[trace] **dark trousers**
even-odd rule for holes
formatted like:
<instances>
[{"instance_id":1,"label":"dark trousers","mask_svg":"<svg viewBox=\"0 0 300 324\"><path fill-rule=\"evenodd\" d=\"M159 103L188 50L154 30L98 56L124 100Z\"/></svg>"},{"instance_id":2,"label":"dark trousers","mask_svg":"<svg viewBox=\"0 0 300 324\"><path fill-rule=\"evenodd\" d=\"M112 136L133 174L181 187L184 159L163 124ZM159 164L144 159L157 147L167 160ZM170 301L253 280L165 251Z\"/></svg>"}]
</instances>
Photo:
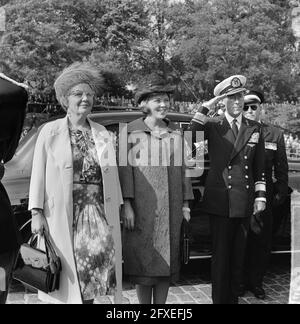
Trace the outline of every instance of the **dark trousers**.
<instances>
[{"instance_id":1,"label":"dark trousers","mask_svg":"<svg viewBox=\"0 0 300 324\"><path fill-rule=\"evenodd\" d=\"M254 233L250 230L248 239L247 254L245 266L245 285L253 287L262 287L264 277L266 273L269 263L271 254L272 244L273 221L272 212L271 208L269 208L262 214L263 226L262 232L258 235Z\"/></svg>"},{"instance_id":2,"label":"dark trousers","mask_svg":"<svg viewBox=\"0 0 300 324\"><path fill-rule=\"evenodd\" d=\"M11 251L9 252L0 254L0 268L2 268L5 272L5 278L0 278L0 280L5 280L6 291L0 291L0 304L5 304L7 299L9 288L10 283L11 281L13 268L15 263L17 252L15 251ZM1 273L3 272L2 270Z\"/></svg>"},{"instance_id":3,"label":"dark trousers","mask_svg":"<svg viewBox=\"0 0 300 324\"><path fill-rule=\"evenodd\" d=\"M242 218L234 219L227 217L223 217L212 215L210 216L213 247L212 268L212 298L214 304L238 304L239 289L243 278L244 260L247 243L247 238L249 227L249 218Z\"/></svg>"}]
</instances>

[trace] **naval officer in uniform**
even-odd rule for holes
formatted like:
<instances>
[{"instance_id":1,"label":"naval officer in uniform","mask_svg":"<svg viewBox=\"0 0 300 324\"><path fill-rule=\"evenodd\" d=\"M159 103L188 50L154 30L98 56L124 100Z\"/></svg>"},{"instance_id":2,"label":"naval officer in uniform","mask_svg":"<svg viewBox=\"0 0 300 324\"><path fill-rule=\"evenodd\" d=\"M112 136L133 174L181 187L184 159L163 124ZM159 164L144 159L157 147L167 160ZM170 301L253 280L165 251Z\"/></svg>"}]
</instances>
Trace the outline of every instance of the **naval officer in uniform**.
<instances>
[{"instance_id":1,"label":"naval officer in uniform","mask_svg":"<svg viewBox=\"0 0 300 324\"><path fill-rule=\"evenodd\" d=\"M273 226L273 221L272 208L279 206L286 200L288 193L288 164L284 137L284 133L278 128L261 122L262 112L261 104L264 103L264 95L256 91L249 91L245 97L244 116L248 119L261 123L262 127L262 132L265 145L266 190L267 196L267 205L266 209L260 216L260 220L262 224L261 232L257 233L250 231L248 239L248 245L245 270L246 273L245 284L241 291L242 296L246 289L250 291L259 299L266 299L266 294L263 288L263 280L265 276L271 253Z\"/></svg>"},{"instance_id":2,"label":"naval officer in uniform","mask_svg":"<svg viewBox=\"0 0 300 324\"><path fill-rule=\"evenodd\" d=\"M210 170L206 181L203 205L205 211L210 217L213 246L212 267L212 296L214 304L238 304L239 288L242 280L243 266L250 220L249 216L262 212L266 206L266 190L264 162L264 144L261 132L261 125L254 121L247 120L243 115L245 87L247 79L240 74L229 78L220 83L214 90L215 98L205 103L194 117L189 128L195 136L197 131L204 131L205 139L207 139L210 159ZM225 115L213 118L206 117L222 99L226 108Z\"/></svg>"}]
</instances>

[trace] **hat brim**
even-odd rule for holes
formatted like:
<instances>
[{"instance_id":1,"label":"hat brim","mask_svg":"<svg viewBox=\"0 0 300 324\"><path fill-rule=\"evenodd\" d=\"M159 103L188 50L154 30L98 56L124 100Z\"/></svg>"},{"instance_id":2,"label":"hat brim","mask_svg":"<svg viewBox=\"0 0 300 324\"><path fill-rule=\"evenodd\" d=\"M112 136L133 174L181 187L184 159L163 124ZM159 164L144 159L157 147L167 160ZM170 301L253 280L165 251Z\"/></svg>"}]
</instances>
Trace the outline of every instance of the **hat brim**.
<instances>
[{"instance_id":1,"label":"hat brim","mask_svg":"<svg viewBox=\"0 0 300 324\"><path fill-rule=\"evenodd\" d=\"M136 104L138 104L142 102L147 97L152 94L168 94L170 95L174 93L175 89L174 87L169 86L167 87L160 88L156 88L145 90L143 90L136 94L135 100Z\"/></svg>"},{"instance_id":2,"label":"hat brim","mask_svg":"<svg viewBox=\"0 0 300 324\"><path fill-rule=\"evenodd\" d=\"M240 88L232 90L227 93L226 92L226 96L230 96L241 92L245 92L248 90L245 88Z\"/></svg>"}]
</instances>

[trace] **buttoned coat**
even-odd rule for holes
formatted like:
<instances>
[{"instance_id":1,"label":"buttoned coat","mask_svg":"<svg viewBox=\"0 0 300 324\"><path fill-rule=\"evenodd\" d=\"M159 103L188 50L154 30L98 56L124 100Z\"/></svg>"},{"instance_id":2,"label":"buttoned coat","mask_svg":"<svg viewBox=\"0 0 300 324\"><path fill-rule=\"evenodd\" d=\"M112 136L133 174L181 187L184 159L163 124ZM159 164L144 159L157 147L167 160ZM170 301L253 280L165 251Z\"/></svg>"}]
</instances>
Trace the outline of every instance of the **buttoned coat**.
<instances>
[{"instance_id":1,"label":"buttoned coat","mask_svg":"<svg viewBox=\"0 0 300 324\"><path fill-rule=\"evenodd\" d=\"M135 215L135 231L124 231L124 273L130 277L146 278L169 277L174 281L178 280L180 269L180 232L183 219L182 209L184 200L194 200L191 179L186 177L185 171L187 167L181 162L183 144L181 131L176 129L175 125L168 122L168 134L166 143L163 139L156 139L142 118L128 124L128 162L128 166L120 168L120 178L124 199L131 199ZM170 164L166 167L164 163L154 164L160 154L152 148L160 148L170 159ZM174 142L174 147L167 144Z\"/></svg>"},{"instance_id":2,"label":"buttoned coat","mask_svg":"<svg viewBox=\"0 0 300 324\"><path fill-rule=\"evenodd\" d=\"M230 125L225 116L213 118L209 118L202 114L196 114L190 125L190 129L194 134L198 131L203 131L206 139L208 140L208 148L210 160L210 170L205 184L204 201L204 211L209 214L233 218L244 218L250 216L253 212L254 202L255 198L265 198L265 156L264 141L262 135L261 126L258 122L251 121L243 117L241 127L236 140Z\"/></svg>"},{"instance_id":3,"label":"buttoned coat","mask_svg":"<svg viewBox=\"0 0 300 324\"><path fill-rule=\"evenodd\" d=\"M43 209L49 225L50 233L54 241L56 250L62 262L62 268L60 290L48 295L40 293L40 298L47 302L55 303L78 304L82 303L81 293L77 275L76 266L74 258L73 242L73 159L67 117L47 124L41 130L37 140L34 155L29 200L29 210L34 208ZM122 199L114 148L109 134L103 126L89 120L102 172L104 193L104 204L107 221L112 228L116 251L116 263L117 287L116 302L121 304L122 278L122 262L121 239L119 212L120 206L123 202Z\"/></svg>"}]
</instances>

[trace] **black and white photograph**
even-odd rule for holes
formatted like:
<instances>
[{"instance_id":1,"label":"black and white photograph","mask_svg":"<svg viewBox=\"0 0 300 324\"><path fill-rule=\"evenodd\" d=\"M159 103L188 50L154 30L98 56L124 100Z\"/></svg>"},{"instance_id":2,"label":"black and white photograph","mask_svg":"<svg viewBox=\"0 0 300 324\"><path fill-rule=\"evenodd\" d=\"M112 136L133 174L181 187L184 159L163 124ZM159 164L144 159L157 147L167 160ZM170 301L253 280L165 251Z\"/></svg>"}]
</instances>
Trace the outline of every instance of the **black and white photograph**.
<instances>
[{"instance_id":1,"label":"black and white photograph","mask_svg":"<svg viewBox=\"0 0 300 324\"><path fill-rule=\"evenodd\" d=\"M57 304L102 305L103 318L138 322L146 319L191 320L196 317L196 305L300 304L300 0L0 0L0 305L53 305Z\"/></svg>"}]
</instances>

